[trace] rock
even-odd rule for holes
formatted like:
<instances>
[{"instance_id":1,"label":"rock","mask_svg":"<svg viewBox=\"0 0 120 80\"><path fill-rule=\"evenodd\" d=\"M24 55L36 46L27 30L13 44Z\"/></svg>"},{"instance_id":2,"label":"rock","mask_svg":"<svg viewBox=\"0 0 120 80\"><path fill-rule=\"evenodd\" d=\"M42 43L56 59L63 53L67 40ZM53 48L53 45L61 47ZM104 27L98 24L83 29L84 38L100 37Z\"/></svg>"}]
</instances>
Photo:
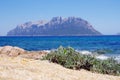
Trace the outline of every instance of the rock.
<instances>
[{"instance_id":1,"label":"rock","mask_svg":"<svg viewBox=\"0 0 120 80\"><path fill-rule=\"evenodd\" d=\"M2 47L0 53L3 54L9 54L11 50L13 47L11 46L4 46L6 47Z\"/></svg>"},{"instance_id":2,"label":"rock","mask_svg":"<svg viewBox=\"0 0 120 80\"><path fill-rule=\"evenodd\" d=\"M0 47L0 56L5 56L3 55L7 56L16 57L18 56L31 59L39 59L46 55L48 52L44 51L27 51L23 49L18 47L6 46L4 47Z\"/></svg>"},{"instance_id":3,"label":"rock","mask_svg":"<svg viewBox=\"0 0 120 80\"><path fill-rule=\"evenodd\" d=\"M6 47L1 47L0 50L0 54L5 54L9 56L13 56L13 57L23 54L25 54L26 51L23 49L16 47L8 46L4 46Z\"/></svg>"}]
</instances>

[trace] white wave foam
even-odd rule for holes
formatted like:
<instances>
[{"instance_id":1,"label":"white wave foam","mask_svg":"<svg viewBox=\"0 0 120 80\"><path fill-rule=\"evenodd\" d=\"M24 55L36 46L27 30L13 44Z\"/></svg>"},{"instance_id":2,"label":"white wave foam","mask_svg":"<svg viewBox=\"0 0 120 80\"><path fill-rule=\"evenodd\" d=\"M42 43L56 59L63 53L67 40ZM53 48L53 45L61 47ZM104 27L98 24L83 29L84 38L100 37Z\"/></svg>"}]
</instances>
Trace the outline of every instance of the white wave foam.
<instances>
[{"instance_id":1,"label":"white wave foam","mask_svg":"<svg viewBox=\"0 0 120 80\"><path fill-rule=\"evenodd\" d=\"M120 63L120 55L119 55L115 57L115 60L119 62L117 63Z\"/></svg>"},{"instance_id":2,"label":"white wave foam","mask_svg":"<svg viewBox=\"0 0 120 80\"><path fill-rule=\"evenodd\" d=\"M50 53L52 51L50 50L42 50L45 52Z\"/></svg>"},{"instance_id":3,"label":"white wave foam","mask_svg":"<svg viewBox=\"0 0 120 80\"><path fill-rule=\"evenodd\" d=\"M83 51L75 50L78 52L85 55L95 55L91 52L86 50L81 50ZM94 56L98 59L105 60L109 58L108 56L102 55L96 55Z\"/></svg>"},{"instance_id":4,"label":"white wave foam","mask_svg":"<svg viewBox=\"0 0 120 80\"><path fill-rule=\"evenodd\" d=\"M83 51L75 50L78 52L85 55L92 55L92 52L85 50L81 50Z\"/></svg>"},{"instance_id":5,"label":"white wave foam","mask_svg":"<svg viewBox=\"0 0 120 80\"><path fill-rule=\"evenodd\" d=\"M110 57L108 57L104 55L100 55L95 57L98 59L105 60L109 58Z\"/></svg>"}]
</instances>

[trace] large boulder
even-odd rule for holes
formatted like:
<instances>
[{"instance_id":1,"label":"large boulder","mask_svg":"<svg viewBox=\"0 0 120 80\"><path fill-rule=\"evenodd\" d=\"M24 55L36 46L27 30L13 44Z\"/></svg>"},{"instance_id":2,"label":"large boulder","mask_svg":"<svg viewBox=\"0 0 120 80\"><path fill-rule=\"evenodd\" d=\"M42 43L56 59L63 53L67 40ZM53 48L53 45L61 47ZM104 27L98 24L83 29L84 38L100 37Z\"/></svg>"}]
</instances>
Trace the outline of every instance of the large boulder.
<instances>
[{"instance_id":1,"label":"large boulder","mask_svg":"<svg viewBox=\"0 0 120 80\"><path fill-rule=\"evenodd\" d=\"M6 47L0 47L0 54L5 54L6 55L15 57L22 54L25 54L26 51L23 49L16 47L8 46L4 46Z\"/></svg>"}]
</instances>

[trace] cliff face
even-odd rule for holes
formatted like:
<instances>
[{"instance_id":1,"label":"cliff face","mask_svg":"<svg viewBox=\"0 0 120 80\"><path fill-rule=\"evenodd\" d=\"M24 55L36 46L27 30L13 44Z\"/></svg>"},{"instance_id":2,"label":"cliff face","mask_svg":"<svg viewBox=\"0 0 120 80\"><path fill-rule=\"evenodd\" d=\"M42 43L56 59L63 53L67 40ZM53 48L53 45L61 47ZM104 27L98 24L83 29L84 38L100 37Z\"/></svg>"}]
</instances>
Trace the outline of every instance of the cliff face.
<instances>
[{"instance_id":1,"label":"cliff face","mask_svg":"<svg viewBox=\"0 0 120 80\"><path fill-rule=\"evenodd\" d=\"M90 24L86 21L80 18L71 17L65 18L59 17L55 17L53 18L49 21L48 22L44 21L32 22L28 22L24 24L19 25L14 29L8 32L7 35L10 36L72 36L87 35L101 35L101 33L97 31L93 28L91 24Z\"/></svg>"}]
</instances>

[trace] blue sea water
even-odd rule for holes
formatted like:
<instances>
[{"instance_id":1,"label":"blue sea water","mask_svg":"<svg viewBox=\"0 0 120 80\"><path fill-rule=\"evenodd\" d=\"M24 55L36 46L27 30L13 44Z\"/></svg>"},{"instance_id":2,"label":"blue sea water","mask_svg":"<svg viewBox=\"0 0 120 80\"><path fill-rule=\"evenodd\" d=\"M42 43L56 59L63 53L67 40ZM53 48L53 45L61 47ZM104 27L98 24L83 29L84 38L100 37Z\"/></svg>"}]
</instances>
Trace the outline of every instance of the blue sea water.
<instances>
[{"instance_id":1,"label":"blue sea water","mask_svg":"<svg viewBox=\"0 0 120 80\"><path fill-rule=\"evenodd\" d=\"M105 49L113 51L109 54L111 55L120 55L120 36L73 36L75 37L71 36L72 37L66 36L67 37L63 36L59 36L59 37L54 36L40 37L36 36L36 37L31 36L30 38L30 36L24 37L16 37L18 36L14 37L2 36L0 38L0 46L7 46L5 45L16 46L22 48L26 50L31 50L29 51L36 50L49 50L59 48L57 47L62 46L66 47L68 46L72 47L77 50L90 50L88 51L100 50Z\"/></svg>"}]
</instances>

